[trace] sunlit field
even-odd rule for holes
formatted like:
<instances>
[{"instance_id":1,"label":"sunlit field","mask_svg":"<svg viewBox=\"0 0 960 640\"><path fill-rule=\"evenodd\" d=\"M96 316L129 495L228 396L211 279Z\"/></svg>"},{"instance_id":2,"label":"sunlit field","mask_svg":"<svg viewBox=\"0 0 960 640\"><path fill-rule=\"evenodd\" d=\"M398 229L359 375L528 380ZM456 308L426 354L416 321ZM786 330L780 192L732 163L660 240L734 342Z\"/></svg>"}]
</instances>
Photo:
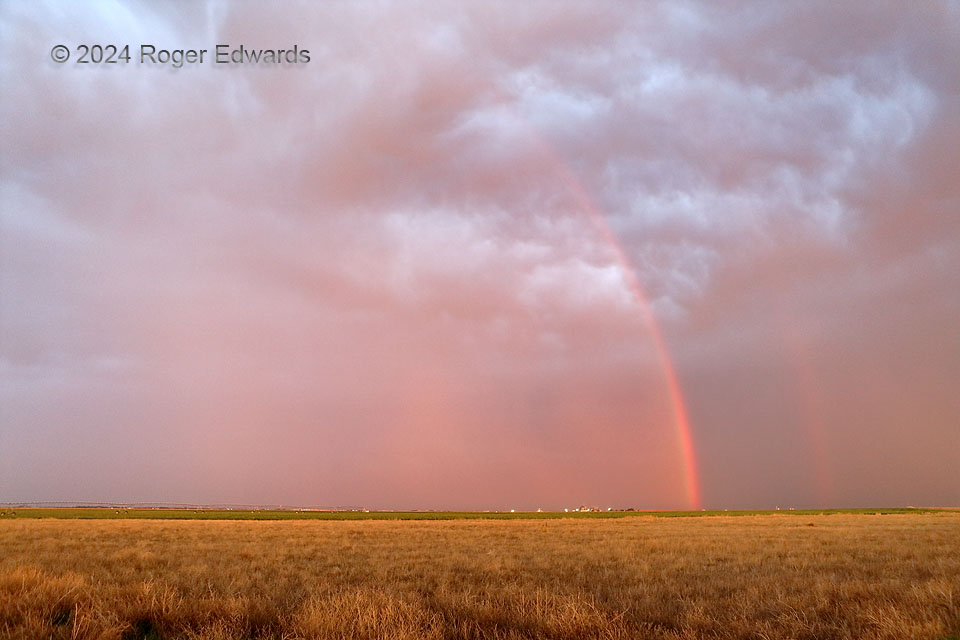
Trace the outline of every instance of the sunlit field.
<instances>
[{"instance_id":1,"label":"sunlit field","mask_svg":"<svg viewBox=\"0 0 960 640\"><path fill-rule=\"evenodd\" d=\"M5 638L813 638L951 638L960 633L960 512L902 514L790 514L663 518L653 517L419 521L335 521L313 520L263 521L112 519L0 519L0 635Z\"/></svg>"}]
</instances>

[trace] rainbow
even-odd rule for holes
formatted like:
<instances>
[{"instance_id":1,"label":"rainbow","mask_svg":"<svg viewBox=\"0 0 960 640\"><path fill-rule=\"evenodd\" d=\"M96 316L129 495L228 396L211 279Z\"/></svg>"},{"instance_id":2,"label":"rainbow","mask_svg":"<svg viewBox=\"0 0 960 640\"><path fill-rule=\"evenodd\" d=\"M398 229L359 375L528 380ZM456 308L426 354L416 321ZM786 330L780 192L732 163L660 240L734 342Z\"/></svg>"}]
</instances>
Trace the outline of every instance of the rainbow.
<instances>
[{"instance_id":1,"label":"rainbow","mask_svg":"<svg viewBox=\"0 0 960 640\"><path fill-rule=\"evenodd\" d=\"M611 251L632 295L639 305L643 321L649 330L659 365L663 375L673 420L674 433L677 447L680 453L684 491L688 509L700 509L702 504L699 469L692 431L682 391L666 343L632 263L611 230L604 216L592 200L583 184L533 124L526 119L520 112L515 110L514 115L524 124L531 135L532 141L551 162L574 198L579 208L587 213L592 224Z\"/></svg>"},{"instance_id":2,"label":"rainbow","mask_svg":"<svg viewBox=\"0 0 960 640\"><path fill-rule=\"evenodd\" d=\"M800 330L791 320L793 316L787 307L780 309L780 322L783 332L782 340L785 344L794 376L799 403L801 426L806 438L812 461L811 468L817 499L821 505L835 504L833 473L828 459L825 417L822 389L818 381L818 376L809 356L810 349Z\"/></svg>"},{"instance_id":3,"label":"rainbow","mask_svg":"<svg viewBox=\"0 0 960 640\"><path fill-rule=\"evenodd\" d=\"M550 154L556 162L558 169L580 208L588 213L591 222L605 243L610 248L631 293L640 306L644 323L649 329L668 394L677 446L680 451L683 469L684 491L689 509L700 509L702 504L698 465L692 432L681 388L664 338L634 268L622 247L611 230L604 216L594 204L582 184L566 165L559 161L554 154Z\"/></svg>"}]
</instances>

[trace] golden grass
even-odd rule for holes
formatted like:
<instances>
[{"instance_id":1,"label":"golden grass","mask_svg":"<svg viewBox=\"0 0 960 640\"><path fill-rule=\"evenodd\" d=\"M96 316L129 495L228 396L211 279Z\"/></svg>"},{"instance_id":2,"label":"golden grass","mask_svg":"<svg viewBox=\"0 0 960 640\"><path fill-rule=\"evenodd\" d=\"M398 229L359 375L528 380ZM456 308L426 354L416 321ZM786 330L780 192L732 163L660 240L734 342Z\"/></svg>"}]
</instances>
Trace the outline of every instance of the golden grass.
<instances>
[{"instance_id":1,"label":"golden grass","mask_svg":"<svg viewBox=\"0 0 960 640\"><path fill-rule=\"evenodd\" d=\"M756 516L665 519L642 517L615 520L305 521L0 520L0 636L7 638L726 638L747 639L945 638L960 633L960 512L917 515Z\"/></svg>"}]
</instances>

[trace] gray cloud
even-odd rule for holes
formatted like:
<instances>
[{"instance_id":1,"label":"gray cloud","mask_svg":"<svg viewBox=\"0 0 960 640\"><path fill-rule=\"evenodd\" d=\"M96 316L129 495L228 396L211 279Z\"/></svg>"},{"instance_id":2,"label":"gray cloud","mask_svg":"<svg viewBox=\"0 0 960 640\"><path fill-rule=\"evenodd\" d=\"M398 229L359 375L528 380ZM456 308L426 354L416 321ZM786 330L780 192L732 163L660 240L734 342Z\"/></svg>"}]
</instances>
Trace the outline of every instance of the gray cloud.
<instances>
[{"instance_id":1,"label":"gray cloud","mask_svg":"<svg viewBox=\"0 0 960 640\"><path fill-rule=\"evenodd\" d=\"M858 7L611 3L600 12L590 3L375 5L347 4L41 5L13 2L0 7L1 366L0 499L218 500L454 507L564 506L567 500L666 507L684 504L683 473L654 332L644 319L647 301L668 343L689 405L708 505L955 503L960 499L958 405L948 382L960 376L956 323L960 306L960 205L954 167L960 164L959 14L951 3ZM87 68L50 62L51 45L108 41L211 48L219 42L256 47L307 47L313 60L300 68Z\"/></svg>"}]
</instances>

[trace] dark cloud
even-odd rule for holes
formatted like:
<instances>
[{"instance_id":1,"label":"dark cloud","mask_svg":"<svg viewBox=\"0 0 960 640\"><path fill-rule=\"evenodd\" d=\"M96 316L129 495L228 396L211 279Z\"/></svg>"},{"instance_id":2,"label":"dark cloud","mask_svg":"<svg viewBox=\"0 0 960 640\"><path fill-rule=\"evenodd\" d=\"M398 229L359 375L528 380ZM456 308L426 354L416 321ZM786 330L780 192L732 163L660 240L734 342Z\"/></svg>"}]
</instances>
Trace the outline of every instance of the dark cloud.
<instances>
[{"instance_id":1,"label":"dark cloud","mask_svg":"<svg viewBox=\"0 0 960 640\"><path fill-rule=\"evenodd\" d=\"M688 404L707 506L956 503L960 496L960 410L949 382L960 378L960 202L955 174L960 146L960 15L951 3L798 6L612 3L600 12L590 3L352 4L37 5L17 1L0 6L0 203L1 500L73 499L270 502L407 507L563 507L569 502L662 507L686 505L685 468L651 311L665 338ZM111 41L213 49L217 45L311 49L311 63L294 68L87 68L48 60L51 45Z\"/></svg>"}]
</instances>

